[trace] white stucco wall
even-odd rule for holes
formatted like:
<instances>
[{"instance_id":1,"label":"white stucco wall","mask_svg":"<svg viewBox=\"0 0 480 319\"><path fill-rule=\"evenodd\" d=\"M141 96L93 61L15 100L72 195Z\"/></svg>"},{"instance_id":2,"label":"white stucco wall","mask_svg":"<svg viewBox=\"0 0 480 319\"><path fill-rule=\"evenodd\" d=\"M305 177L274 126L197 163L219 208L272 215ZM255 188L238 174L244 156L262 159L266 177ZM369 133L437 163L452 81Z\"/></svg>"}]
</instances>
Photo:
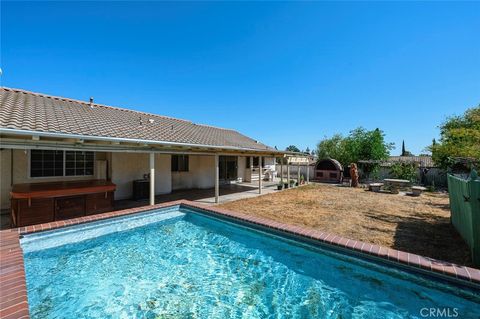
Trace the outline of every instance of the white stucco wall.
<instances>
[{"instance_id":1,"label":"white stucco wall","mask_svg":"<svg viewBox=\"0 0 480 319\"><path fill-rule=\"evenodd\" d=\"M189 172L171 172L172 190L186 189L199 188L199 189L206 188L210 188L214 187L215 183L215 174L214 165L215 161L214 156L202 155L189 155Z\"/></svg>"},{"instance_id":2,"label":"white stucco wall","mask_svg":"<svg viewBox=\"0 0 480 319\"><path fill-rule=\"evenodd\" d=\"M10 207L10 203L9 194L11 186L11 150L4 149L0 151L0 209L6 209Z\"/></svg>"},{"instance_id":3,"label":"white stucco wall","mask_svg":"<svg viewBox=\"0 0 480 319\"><path fill-rule=\"evenodd\" d=\"M246 181L246 175L245 177L246 171L246 157L244 156L239 156L237 162L237 177L243 181Z\"/></svg>"},{"instance_id":4,"label":"white stucco wall","mask_svg":"<svg viewBox=\"0 0 480 319\"><path fill-rule=\"evenodd\" d=\"M29 151L5 149L0 151L1 152L0 159L0 174L1 186L0 190L1 194L0 199L1 200L0 205L1 209L5 209L10 207L10 192L12 184L49 182L94 179L97 168L95 164L94 169L94 176L71 176L59 177L37 178L29 178ZM102 152L95 152L95 160L106 160L106 153ZM12 154L13 156L13 166L11 159Z\"/></svg>"},{"instance_id":5,"label":"white stucco wall","mask_svg":"<svg viewBox=\"0 0 480 319\"><path fill-rule=\"evenodd\" d=\"M128 199L132 197L133 185L133 180L142 179L144 174L149 174L149 154L145 153L111 153L111 167L110 169L112 182L117 186L115 194L115 199ZM171 159L170 155L160 154L156 154L155 159L155 194L163 194L170 193L172 189L171 179Z\"/></svg>"}]
</instances>

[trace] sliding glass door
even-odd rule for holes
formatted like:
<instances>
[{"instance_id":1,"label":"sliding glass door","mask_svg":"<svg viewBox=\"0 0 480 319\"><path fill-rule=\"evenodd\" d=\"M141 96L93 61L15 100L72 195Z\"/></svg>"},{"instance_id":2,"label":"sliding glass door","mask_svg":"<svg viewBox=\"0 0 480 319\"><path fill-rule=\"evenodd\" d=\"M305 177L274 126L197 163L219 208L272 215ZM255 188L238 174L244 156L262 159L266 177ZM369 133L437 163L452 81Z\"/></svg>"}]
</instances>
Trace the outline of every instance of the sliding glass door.
<instances>
[{"instance_id":1,"label":"sliding glass door","mask_svg":"<svg viewBox=\"0 0 480 319\"><path fill-rule=\"evenodd\" d=\"M219 156L219 176L220 180L228 181L237 179L237 157L235 156Z\"/></svg>"}]
</instances>

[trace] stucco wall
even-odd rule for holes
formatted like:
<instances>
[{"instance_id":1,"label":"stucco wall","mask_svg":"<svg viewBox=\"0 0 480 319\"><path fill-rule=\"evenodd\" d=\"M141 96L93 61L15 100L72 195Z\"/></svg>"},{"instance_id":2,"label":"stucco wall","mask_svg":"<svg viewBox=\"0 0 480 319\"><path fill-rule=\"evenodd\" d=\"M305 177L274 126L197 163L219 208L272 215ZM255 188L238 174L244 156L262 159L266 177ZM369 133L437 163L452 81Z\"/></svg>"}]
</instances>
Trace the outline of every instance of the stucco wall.
<instances>
[{"instance_id":1,"label":"stucco wall","mask_svg":"<svg viewBox=\"0 0 480 319\"><path fill-rule=\"evenodd\" d=\"M10 207L9 195L11 184L11 150L4 149L0 151L0 205L1 209L5 209Z\"/></svg>"},{"instance_id":2,"label":"stucco wall","mask_svg":"<svg viewBox=\"0 0 480 319\"><path fill-rule=\"evenodd\" d=\"M10 196L11 184L28 183L51 182L60 181L83 180L95 179L94 178L97 168L95 164L94 169L94 176L71 176L59 177L37 178L29 178L29 151L5 149L0 151L1 153L0 159L1 173L0 180L1 178L1 188L0 205L2 210L10 207ZM106 153L100 152L95 152L95 160L106 160ZM11 159L12 154L13 156L13 166Z\"/></svg>"},{"instance_id":3,"label":"stucco wall","mask_svg":"<svg viewBox=\"0 0 480 319\"><path fill-rule=\"evenodd\" d=\"M138 179L142 179L144 174L149 174L149 154L145 153L111 153L111 170L110 168L112 182L117 185L117 189L115 193L115 199L127 199L132 197L133 186L131 181ZM171 193L171 160L170 155L156 154L155 161L155 193L158 194Z\"/></svg>"},{"instance_id":4,"label":"stucco wall","mask_svg":"<svg viewBox=\"0 0 480 319\"><path fill-rule=\"evenodd\" d=\"M214 187L215 183L215 174L214 165L215 161L214 156L189 155L189 172L172 172L172 189L174 190L196 188L210 188Z\"/></svg>"},{"instance_id":5,"label":"stucco wall","mask_svg":"<svg viewBox=\"0 0 480 319\"><path fill-rule=\"evenodd\" d=\"M246 171L246 157L244 156L240 156L238 157L237 166L237 177L243 181L246 181L246 175L245 177ZM248 176L247 179L248 181Z\"/></svg>"}]
</instances>

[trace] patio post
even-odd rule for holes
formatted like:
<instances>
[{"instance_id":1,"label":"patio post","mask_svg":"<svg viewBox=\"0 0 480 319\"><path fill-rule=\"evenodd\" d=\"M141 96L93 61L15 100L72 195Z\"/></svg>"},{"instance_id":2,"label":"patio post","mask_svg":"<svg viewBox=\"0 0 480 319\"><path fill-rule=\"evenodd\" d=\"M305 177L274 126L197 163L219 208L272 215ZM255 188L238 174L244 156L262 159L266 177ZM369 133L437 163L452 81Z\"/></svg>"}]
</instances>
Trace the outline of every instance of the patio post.
<instances>
[{"instance_id":1,"label":"patio post","mask_svg":"<svg viewBox=\"0 0 480 319\"><path fill-rule=\"evenodd\" d=\"M307 162L306 171L307 169L306 176L306 183L309 184L309 170L310 166Z\"/></svg>"},{"instance_id":2,"label":"patio post","mask_svg":"<svg viewBox=\"0 0 480 319\"><path fill-rule=\"evenodd\" d=\"M287 159L287 182L290 188L290 164L288 158Z\"/></svg>"},{"instance_id":3,"label":"patio post","mask_svg":"<svg viewBox=\"0 0 480 319\"><path fill-rule=\"evenodd\" d=\"M151 152L149 155L150 176L150 205L155 205L155 153Z\"/></svg>"},{"instance_id":4,"label":"patio post","mask_svg":"<svg viewBox=\"0 0 480 319\"><path fill-rule=\"evenodd\" d=\"M215 154L215 203L219 203L219 155L217 154Z\"/></svg>"},{"instance_id":5,"label":"patio post","mask_svg":"<svg viewBox=\"0 0 480 319\"><path fill-rule=\"evenodd\" d=\"M259 156L259 194L262 194L262 156Z\"/></svg>"},{"instance_id":6,"label":"patio post","mask_svg":"<svg viewBox=\"0 0 480 319\"><path fill-rule=\"evenodd\" d=\"M282 185L283 187L283 158L280 158L280 182Z\"/></svg>"},{"instance_id":7,"label":"patio post","mask_svg":"<svg viewBox=\"0 0 480 319\"><path fill-rule=\"evenodd\" d=\"M297 167L297 182L299 187L300 185L300 178L301 174L300 169L301 169L300 162Z\"/></svg>"}]
</instances>

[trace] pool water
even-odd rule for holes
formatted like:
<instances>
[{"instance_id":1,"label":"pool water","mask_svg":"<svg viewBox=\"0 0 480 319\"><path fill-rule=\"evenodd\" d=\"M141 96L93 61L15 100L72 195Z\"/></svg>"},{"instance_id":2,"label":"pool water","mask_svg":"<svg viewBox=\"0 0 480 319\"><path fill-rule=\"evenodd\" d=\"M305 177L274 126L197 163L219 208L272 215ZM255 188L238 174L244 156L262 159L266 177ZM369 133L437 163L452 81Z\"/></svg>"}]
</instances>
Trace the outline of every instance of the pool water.
<instances>
[{"instance_id":1,"label":"pool water","mask_svg":"<svg viewBox=\"0 0 480 319\"><path fill-rule=\"evenodd\" d=\"M480 295L478 291L464 289L332 251L318 248L220 220L181 207L130 218L124 218L38 234L27 235L21 240L24 251L29 306L31 318L423 318L427 308L445 309L459 318L480 318Z\"/></svg>"}]
</instances>

